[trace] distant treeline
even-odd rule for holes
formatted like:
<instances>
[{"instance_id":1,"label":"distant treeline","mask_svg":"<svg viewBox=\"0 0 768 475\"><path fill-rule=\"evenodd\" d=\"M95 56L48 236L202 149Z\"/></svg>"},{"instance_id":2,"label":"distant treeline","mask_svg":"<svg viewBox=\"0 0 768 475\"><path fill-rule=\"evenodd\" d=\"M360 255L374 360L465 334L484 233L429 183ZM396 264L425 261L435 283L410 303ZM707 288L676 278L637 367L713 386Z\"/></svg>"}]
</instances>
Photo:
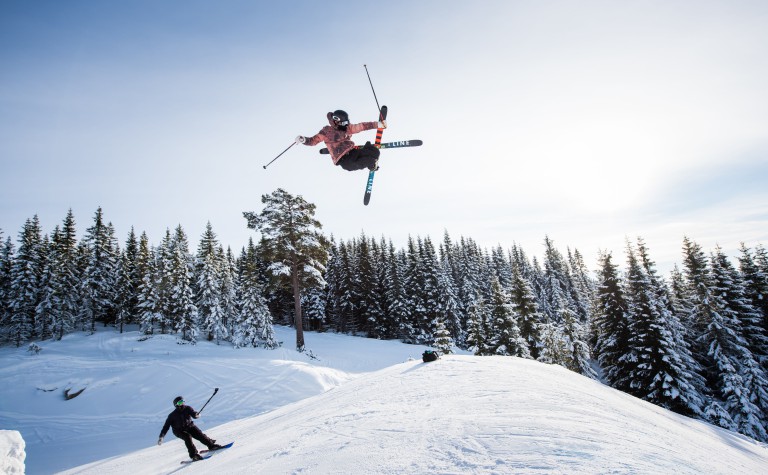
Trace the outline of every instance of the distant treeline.
<instances>
[{"instance_id":1,"label":"distant treeline","mask_svg":"<svg viewBox=\"0 0 768 475\"><path fill-rule=\"evenodd\" d=\"M405 248L396 248L390 240L363 235L349 240L311 239L323 249L323 258L311 260L316 279L304 279L300 297L303 328L316 331L329 331L429 345L445 354L457 347L481 355L510 355L556 364L668 409L768 442L768 253L764 247L742 247L736 265L718 247L707 254L692 239L683 239L682 265L665 278L659 275L642 239L627 243L623 269L608 251L601 254L592 273L577 249L562 252L545 236L543 259L530 258L516 245L483 250L471 238L452 239L447 232L437 245L428 237L410 238ZM251 240L236 254L220 245L209 223L193 255L182 227L167 231L160 245L151 247L145 232L138 236L132 231L121 247L100 208L79 243L71 211L50 235L44 235L37 217L27 220L15 243L9 236L0 241L0 329L3 340L19 346L34 341L60 338L73 331L95 332L99 326L139 325L143 333L177 333L181 342L195 343L200 338L240 346L276 347L272 323L295 325L296 305L286 278L292 271L280 256L278 239Z\"/></svg>"}]
</instances>

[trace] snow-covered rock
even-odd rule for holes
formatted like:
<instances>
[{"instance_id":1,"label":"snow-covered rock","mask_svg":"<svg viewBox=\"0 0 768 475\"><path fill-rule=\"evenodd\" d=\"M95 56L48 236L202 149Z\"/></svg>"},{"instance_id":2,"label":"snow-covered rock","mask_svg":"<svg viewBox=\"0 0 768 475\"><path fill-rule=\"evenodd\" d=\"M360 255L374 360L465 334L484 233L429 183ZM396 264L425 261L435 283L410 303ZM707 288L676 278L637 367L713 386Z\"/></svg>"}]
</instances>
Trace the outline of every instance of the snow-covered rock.
<instances>
[{"instance_id":1,"label":"snow-covered rock","mask_svg":"<svg viewBox=\"0 0 768 475\"><path fill-rule=\"evenodd\" d=\"M25 442L20 433L14 430L0 430L0 473L7 475L16 474L25 474Z\"/></svg>"}]
</instances>

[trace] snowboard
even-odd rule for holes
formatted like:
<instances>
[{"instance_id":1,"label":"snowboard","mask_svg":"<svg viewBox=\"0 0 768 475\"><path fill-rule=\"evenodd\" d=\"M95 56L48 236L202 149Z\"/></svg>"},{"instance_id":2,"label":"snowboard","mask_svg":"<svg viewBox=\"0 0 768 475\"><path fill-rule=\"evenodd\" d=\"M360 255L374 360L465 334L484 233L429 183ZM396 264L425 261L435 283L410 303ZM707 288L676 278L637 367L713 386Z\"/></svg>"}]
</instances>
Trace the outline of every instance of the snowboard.
<instances>
[{"instance_id":1,"label":"snowboard","mask_svg":"<svg viewBox=\"0 0 768 475\"><path fill-rule=\"evenodd\" d=\"M226 449L232 447L233 443L235 442L231 442L227 444L222 446L221 448L217 449L210 450L206 449L199 451L200 454L211 453Z\"/></svg>"},{"instance_id":2,"label":"snowboard","mask_svg":"<svg viewBox=\"0 0 768 475\"><path fill-rule=\"evenodd\" d=\"M198 452L202 458L201 460L186 460L179 462L182 464L188 464L203 461L209 458L215 453L222 450L232 447L235 442L231 442L228 444L224 445L219 449L215 449L211 450L205 449Z\"/></svg>"}]
</instances>

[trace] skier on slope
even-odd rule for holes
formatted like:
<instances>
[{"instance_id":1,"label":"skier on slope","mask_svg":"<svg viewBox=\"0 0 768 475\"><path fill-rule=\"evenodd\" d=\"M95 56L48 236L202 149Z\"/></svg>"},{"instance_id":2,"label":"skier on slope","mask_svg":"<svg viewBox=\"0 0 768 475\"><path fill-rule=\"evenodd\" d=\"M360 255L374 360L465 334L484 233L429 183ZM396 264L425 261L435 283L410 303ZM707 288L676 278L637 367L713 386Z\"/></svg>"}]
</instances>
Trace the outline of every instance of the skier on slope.
<instances>
[{"instance_id":1,"label":"skier on slope","mask_svg":"<svg viewBox=\"0 0 768 475\"><path fill-rule=\"evenodd\" d=\"M362 148L356 148L351 139L351 135L367 130L379 128L386 129L386 121L380 121L364 122L350 125L348 114L341 109L334 112L328 112L327 117L330 125L324 127L315 135L310 137L298 136L295 141L310 146L316 145L321 141L325 142L335 165L340 165L344 170L351 171L365 169L376 170L380 151L368 141Z\"/></svg>"},{"instance_id":2,"label":"skier on slope","mask_svg":"<svg viewBox=\"0 0 768 475\"><path fill-rule=\"evenodd\" d=\"M183 440L189 453L190 458L195 461L202 460L192 440L193 438L201 442L207 446L209 450L215 450L223 448L212 439L207 436L193 423L192 418L198 419L200 414L191 407L186 405L184 400L180 395L173 400L175 409L168 416L160 433L159 439L157 444L161 445L166 434L170 427L175 436Z\"/></svg>"}]
</instances>

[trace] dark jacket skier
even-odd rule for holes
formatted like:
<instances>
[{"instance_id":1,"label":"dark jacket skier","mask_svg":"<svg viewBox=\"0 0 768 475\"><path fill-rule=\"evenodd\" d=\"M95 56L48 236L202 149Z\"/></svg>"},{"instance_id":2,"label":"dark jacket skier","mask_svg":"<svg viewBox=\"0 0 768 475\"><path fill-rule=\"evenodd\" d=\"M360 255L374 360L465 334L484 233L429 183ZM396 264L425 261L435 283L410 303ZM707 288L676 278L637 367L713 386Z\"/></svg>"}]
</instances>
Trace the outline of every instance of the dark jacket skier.
<instances>
[{"instance_id":1,"label":"dark jacket skier","mask_svg":"<svg viewBox=\"0 0 768 475\"><path fill-rule=\"evenodd\" d=\"M342 110L327 113L329 125L324 127L316 134L310 137L298 136L295 143L302 143L309 146L313 146L323 141L328 149L334 164L339 166L348 171L360 170L366 168L374 171L377 167L377 163L380 151L368 141L363 147L357 148L351 139L351 135L367 130L386 127L386 121L378 121L350 124L348 114Z\"/></svg>"},{"instance_id":2,"label":"dark jacket skier","mask_svg":"<svg viewBox=\"0 0 768 475\"><path fill-rule=\"evenodd\" d=\"M157 445L161 445L170 427L174 435L184 441L190 457L194 460L202 460L192 440L193 438L203 443L210 450L220 449L222 447L207 436L193 423L192 419L199 419L199 414L191 407L186 405L182 397L178 396L173 401L175 409L169 414L161 431Z\"/></svg>"}]
</instances>

